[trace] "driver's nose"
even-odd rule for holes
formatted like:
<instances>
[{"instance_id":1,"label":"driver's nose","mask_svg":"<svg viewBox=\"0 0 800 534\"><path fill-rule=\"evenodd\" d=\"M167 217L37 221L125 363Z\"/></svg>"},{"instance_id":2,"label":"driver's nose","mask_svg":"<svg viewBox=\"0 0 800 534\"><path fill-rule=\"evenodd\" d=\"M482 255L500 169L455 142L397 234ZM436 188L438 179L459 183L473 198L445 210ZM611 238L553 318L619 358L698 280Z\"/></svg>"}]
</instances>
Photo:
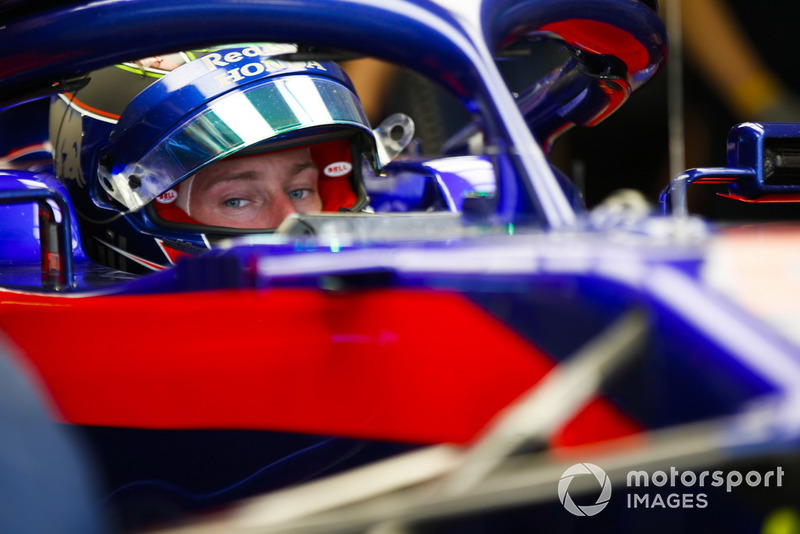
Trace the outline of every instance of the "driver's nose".
<instances>
[{"instance_id":1,"label":"driver's nose","mask_svg":"<svg viewBox=\"0 0 800 534\"><path fill-rule=\"evenodd\" d=\"M273 228L278 226L290 215L298 212L288 195L282 193L272 197L266 211L267 212L263 220L263 227L268 228Z\"/></svg>"}]
</instances>

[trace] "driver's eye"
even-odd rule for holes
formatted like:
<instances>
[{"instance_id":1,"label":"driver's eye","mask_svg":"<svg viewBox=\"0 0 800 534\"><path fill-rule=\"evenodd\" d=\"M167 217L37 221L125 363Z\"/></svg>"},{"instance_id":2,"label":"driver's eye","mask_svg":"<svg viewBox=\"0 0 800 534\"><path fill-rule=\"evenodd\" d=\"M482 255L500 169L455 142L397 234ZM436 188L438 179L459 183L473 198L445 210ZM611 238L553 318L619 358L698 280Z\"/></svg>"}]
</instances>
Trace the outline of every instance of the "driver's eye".
<instances>
[{"instance_id":1,"label":"driver's eye","mask_svg":"<svg viewBox=\"0 0 800 534\"><path fill-rule=\"evenodd\" d=\"M291 191L288 195L289 197L297 200L305 198L311 193L311 189L298 189Z\"/></svg>"},{"instance_id":2,"label":"driver's eye","mask_svg":"<svg viewBox=\"0 0 800 534\"><path fill-rule=\"evenodd\" d=\"M223 204L225 207L234 208L239 208L244 206L249 202L244 199L236 198L232 199L224 200Z\"/></svg>"}]
</instances>

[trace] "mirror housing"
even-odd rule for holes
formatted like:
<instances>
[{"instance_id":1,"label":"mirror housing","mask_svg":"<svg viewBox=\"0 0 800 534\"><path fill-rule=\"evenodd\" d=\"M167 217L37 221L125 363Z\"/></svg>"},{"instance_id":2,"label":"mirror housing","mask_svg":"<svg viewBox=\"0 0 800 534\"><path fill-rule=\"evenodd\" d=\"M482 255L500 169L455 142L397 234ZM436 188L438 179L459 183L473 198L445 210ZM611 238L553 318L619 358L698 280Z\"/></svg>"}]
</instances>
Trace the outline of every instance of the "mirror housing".
<instances>
[{"instance_id":1,"label":"mirror housing","mask_svg":"<svg viewBox=\"0 0 800 534\"><path fill-rule=\"evenodd\" d=\"M0 171L0 208L14 208L13 212L6 213L0 226L0 250L4 254L25 254L32 248L37 249L41 268L40 287L53 290L65 290L74 287L74 259L73 242L78 230L73 227L73 218L63 186L53 178L25 171Z\"/></svg>"},{"instance_id":2,"label":"mirror housing","mask_svg":"<svg viewBox=\"0 0 800 534\"><path fill-rule=\"evenodd\" d=\"M736 126L730 131L728 139L728 166L753 171L750 177L732 182L729 187L730 197L746 201L761 202L800 202L800 124L792 123L745 123Z\"/></svg>"},{"instance_id":3,"label":"mirror housing","mask_svg":"<svg viewBox=\"0 0 800 534\"><path fill-rule=\"evenodd\" d=\"M728 183L727 192L719 195L742 201L757 203L780 202L800 202L800 123L756 123L750 122L737 125L730 130L727 143L727 167L691 169L673 178L661 195L662 210L666 213L686 215L686 190L693 183Z\"/></svg>"}]
</instances>

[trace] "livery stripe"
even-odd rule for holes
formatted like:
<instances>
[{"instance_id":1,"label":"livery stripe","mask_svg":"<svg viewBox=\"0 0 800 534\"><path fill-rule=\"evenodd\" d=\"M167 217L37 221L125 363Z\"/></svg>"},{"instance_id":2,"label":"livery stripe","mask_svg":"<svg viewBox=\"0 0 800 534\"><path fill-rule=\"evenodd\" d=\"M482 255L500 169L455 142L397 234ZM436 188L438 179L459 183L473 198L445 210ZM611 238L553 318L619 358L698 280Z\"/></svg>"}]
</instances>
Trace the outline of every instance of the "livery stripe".
<instances>
[{"instance_id":1,"label":"livery stripe","mask_svg":"<svg viewBox=\"0 0 800 534\"><path fill-rule=\"evenodd\" d=\"M84 114L105 122L116 124L121 115L114 114L92 107L76 98L73 93L63 93L58 96L71 107Z\"/></svg>"},{"instance_id":2,"label":"livery stripe","mask_svg":"<svg viewBox=\"0 0 800 534\"><path fill-rule=\"evenodd\" d=\"M130 253L120 248L110 244L102 240L98 239L96 240L123 256L141 265L154 271L160 271L165 269L166 267Z\"/></svg>"}]
</instances>

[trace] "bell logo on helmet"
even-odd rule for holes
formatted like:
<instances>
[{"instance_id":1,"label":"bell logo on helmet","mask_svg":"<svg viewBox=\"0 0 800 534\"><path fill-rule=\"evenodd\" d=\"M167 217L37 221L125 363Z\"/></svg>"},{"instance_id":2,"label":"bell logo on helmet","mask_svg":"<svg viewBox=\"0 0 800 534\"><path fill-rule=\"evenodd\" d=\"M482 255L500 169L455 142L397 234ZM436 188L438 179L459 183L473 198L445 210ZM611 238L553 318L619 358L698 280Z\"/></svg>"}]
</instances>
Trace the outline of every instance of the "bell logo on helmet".
<instances>
[{"instance_id":1,"label":"bell logo on helmet","mask_svg":"<svg viewBox=\"0 0 800 534\"><path fill-rule=\"evenodd\" d=\"M352 171L352 164L343 160L338 162L330 163L323 170L323 175L330 177L339 177L344 176L348 174Z\"/></svg>"},{"instance_id":2,"label":"bell logo on helmet","mask_svg":"<svg viewBox=\"0 0 800 534\"><path fill-rule=\"evenodd\" d=\"M178 197L178 193L174 189L170 189L157 197L156 201L162 204L167 204L172 203L176 201Z\"/></svg>"}]
</instances>

